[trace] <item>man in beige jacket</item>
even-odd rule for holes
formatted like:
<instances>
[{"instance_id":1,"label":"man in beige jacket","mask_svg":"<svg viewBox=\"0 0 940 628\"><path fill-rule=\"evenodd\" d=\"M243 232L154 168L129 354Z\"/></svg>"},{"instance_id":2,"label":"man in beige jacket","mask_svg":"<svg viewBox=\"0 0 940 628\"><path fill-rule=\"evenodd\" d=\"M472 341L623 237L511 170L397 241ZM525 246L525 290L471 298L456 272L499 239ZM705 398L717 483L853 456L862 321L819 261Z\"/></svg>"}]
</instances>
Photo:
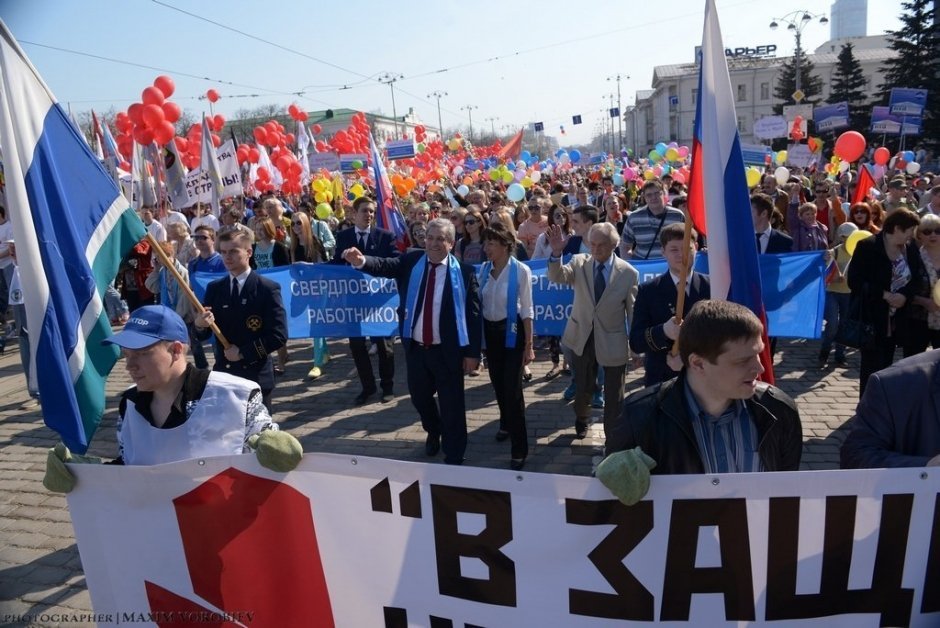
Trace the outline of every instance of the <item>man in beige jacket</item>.
<instances>
[{"instance_id":1,"label":"man in beige jacket","mask_svg":"<svg viewBox=\"0 0 940 628\"><path fill-rule=\"evenodd\" d=\"M574 255L567 264L562 264L560 258L565 246L565 238L558 226L551 226L546 233L552 250L548 268L548 277L552 282L572 285L574 290L574 304L561 341L575 353L576 393L574 403L576 438L585 438L589 421L590 403L599 364L604 367L604 386L605 394L604 423L605 433L610 434L618 417L624 394L624 374L629 355L627 324L632 318L634 299L637 293L638 273L634 267L612 254L620 241L615 226L609 223L597 223L589 229L587 236L591 255Z\"/></svg>"}]
</instances>

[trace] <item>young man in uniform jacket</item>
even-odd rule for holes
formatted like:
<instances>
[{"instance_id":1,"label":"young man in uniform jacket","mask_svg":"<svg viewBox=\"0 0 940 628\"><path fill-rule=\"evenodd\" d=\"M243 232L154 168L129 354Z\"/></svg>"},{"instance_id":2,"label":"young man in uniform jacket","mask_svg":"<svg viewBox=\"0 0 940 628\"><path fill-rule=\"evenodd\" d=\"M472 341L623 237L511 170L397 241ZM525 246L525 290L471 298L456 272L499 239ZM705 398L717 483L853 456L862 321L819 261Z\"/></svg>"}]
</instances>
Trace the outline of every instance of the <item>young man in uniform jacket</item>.
<instances>
[{"instance_id":1,"label":"young man in uniform jacket","mask_svg":"<svg viewBox=\"0 0 940 628\"><path fill-rule=\"evenodd\" d=\"M348 249L356 248L366 255L384 258L395 258L399 255L392 232L372 226L377 204L372 199L363 196L354 201L352 215L354 226L341 231L337 235L333 263L344 263L343 255ZM371 396L377 392L377 388L366 337L349 338L350 351L363 389L355 399L356 405L362 405ZM378 356L379 368L379 378L382 391L381 402L386 403L394 398L393 388L394 378L394 351L392 338L373 337Z\"/></svg>"},{"instance_id":2,"label":"young man in uniform jacket","mask_svg":"<svg viewBox=\"0 0 940 628\"><path fill-rule=\"evenodd\" d=\"M226 350L219 341L215 343L215 359L214 370L236 375L258 383L261 389L265 406L271 411L271 394L275 385L273 364L270 355L287 342L287 322L278 284L254 271L249 266L253 236L249 228L239 225L219 234L219 251L228 272L227 276L209 283L203 301L206 311L196 316L195 325L198 339L206 339L212 334L210 324L214 321L230 344Z\"/></svg>"},{"instance_id":3,"label":"young man in uniform jacket","mask_svg":"<svg viewBox=\"0 0 940 628\"><path fill-rule=\"evenodd\" d=\"M674 378L677 374L667 363L667 356L671 351L679 332L679 326L676 322L677 292L680 275L683 271L682 259L685 224L675 223L665 226L660 235L660 241L668 267L667 272L655 277L639 286L633 309L633 322L630 329L630 346L633 351L644 356L644 385L649 386ZM691 270L688 276L683 312L683 318L687 315L693 305L699 301L710 298L710 284L707 276ZM697 235L693 229L689 253L690 259L689 268L694 268Z\"/></svg>"},{"instance_id":4,"label":"young man in uniform jacket","mask_svg":"<svg viewBox=\"0 0 940 628\"><path fill-rule=\"evenodd\" d=\"M349 249L343 258L354 267L372 275L396 279L400 299L398 314L403 347L406 355L409 393L427 434L425 449L427 455L434 456L443 448L446 464L462 465L467 442L467 431L464 392L464 374L475 370L481 356L482 321L481 303L476 272L472 266L458 261L451 253L455 238L455 228L448 219L433 219L427 226L426 251L413 251L397 258L366 257L357 248Z\"/></svg>"}]
</instances>

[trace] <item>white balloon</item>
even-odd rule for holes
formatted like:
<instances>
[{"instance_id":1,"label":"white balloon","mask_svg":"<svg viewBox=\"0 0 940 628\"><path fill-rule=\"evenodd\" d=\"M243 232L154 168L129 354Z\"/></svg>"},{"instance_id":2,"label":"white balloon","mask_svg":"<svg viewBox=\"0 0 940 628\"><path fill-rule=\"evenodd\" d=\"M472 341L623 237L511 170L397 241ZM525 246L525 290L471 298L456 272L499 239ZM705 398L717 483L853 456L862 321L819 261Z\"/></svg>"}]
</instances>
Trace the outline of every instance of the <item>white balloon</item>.
<instances>
[{"instance_id":1,"label":"white balloon","mask_svg":"<svg viewBox=\"0 0 940 628\"><path fill-rule=\"evenodd\" d=\"M456 177L460 176L464 171L463 167L458 165L453 170L453 175Z\"/></svg>"},{"instance_id":2,"label":"white balloon","mask_svg":"<svg viewBox=\"0 0 940 628\"><path fill-rule=\"evenodd\" d=\"M840 173L843 173L849 170L850 166L850 163L846 161L841 161L839 165L839 169Z\"/></svg>"},{"instance_id":3,"label":"white balloon","mask_svg":"<svg viewBox=\"0 0 940 628\"><path fill-rule=\"evenodd\" d=\"M775 178L779 185L785 185L789 178L790 172L787 168L783 166L779 166L774 173Z\"/></svg>"},{"instance_id":4,"label":"white balloon","mask_svg":"<svg viewBox=\"0 0 940 628\"><path fill-rule=\"evenodd\" d=\"M466 185L460 185L456 191L459 196L464 197L469 193L469 187Z\"/></svg>"},{"instance_id":5,"label":"white balloon","mask_svg":"<svg viewBox=\"0 0 940 628\"><path fill-rule=\"evenodd\" d=\"M536 170L529 175L534 184L539 182L541 178L541 172Z\"/></svg>"},{"instance_id":6,"label":"white balloon","mask_svg":"<svg viewBox=\"0 0 940 628\"><path fill-rule=\"evenodd\" d=\"M920 164L916 162L909 162L906 166L906 172L912 175L917 174L921 168Z\"/></svg>"}]
</instances>

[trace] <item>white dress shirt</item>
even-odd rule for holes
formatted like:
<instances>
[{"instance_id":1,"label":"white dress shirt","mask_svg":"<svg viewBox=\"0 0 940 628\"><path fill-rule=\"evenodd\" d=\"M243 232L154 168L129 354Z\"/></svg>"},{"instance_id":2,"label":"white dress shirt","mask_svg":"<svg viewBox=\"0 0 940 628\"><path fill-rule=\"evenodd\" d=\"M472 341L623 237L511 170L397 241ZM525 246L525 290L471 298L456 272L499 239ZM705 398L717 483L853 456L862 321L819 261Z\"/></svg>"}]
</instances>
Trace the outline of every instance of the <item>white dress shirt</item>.
<instances>
[{"instance_id":1,"label":"white dress shirt","mask_svg":"<svg viewBox=\"0 0 940 628\"><path fill-rule=\"evenodd\" d=\"M509 281L509 264L506 265L497 277L489 276L481 294L483 315L486 320L494 322L505 320L507 316L507 305ZM517 314L524 320L534 318L531 287L531 271L527 265L519 263L517 275Z\"/></svg>"},{"instance_id":2,"label":"white dress shirt","mask_svg":"<svg viewBox=\"0 0 940 628\"><path fill-rule=\"evenodd\" d=\"M424 303L423 298L419 296L417 305L418 309L416 313L413 338L422 344L440 344L440 317L441 307L448 270L447 259L434 268L435 278L433 304L432 339L424 339L423 334L423 328ZM432 269L431 262L427 260L428 268ZM426 293L426 283L421 290Z\"/></svg>"}]
</instances>

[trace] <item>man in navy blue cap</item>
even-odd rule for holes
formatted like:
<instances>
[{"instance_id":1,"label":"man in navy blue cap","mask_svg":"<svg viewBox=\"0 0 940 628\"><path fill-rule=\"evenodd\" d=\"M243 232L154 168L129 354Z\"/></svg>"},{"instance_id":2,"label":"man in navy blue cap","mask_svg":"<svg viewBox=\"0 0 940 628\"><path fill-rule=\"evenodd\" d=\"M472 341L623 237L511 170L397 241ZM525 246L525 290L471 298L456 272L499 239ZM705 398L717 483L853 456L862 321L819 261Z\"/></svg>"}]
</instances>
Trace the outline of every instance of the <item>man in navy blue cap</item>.
<instances>
[{"instance_id":1,"label":"man in navy blue cap","mask_svg":"<svg viewBox=\"0 0 940 628\"><path fill-rule=\"evenodd\" d=\"M119 455L114 464L151 465L203 457L245 453L255 450L262 465L277 471L286 472L296 467L302 456L301 445L292 435L278 431L262 401L262 393L257 383L226 373L197 368L186 361L189 338L188 330L182 318L167 306L153 305L139 308L132 313L124 329L101 342L121 346L127 370L135 385L124 392L120 402L117 429ZM74 485L74 478L63 462L87 462L92 460L72 456L62 443L49 452L44 483L49 490L67 493Z\"/></svg>"}]
</instances>

